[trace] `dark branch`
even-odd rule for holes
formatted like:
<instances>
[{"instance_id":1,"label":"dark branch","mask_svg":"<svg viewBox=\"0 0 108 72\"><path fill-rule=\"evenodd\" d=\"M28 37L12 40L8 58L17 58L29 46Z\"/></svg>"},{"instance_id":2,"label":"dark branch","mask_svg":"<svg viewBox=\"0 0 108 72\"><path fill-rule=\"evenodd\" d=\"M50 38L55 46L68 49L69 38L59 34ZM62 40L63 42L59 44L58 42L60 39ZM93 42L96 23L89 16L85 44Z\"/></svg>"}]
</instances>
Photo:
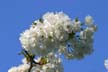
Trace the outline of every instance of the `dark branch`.
<instances>
[{"instance_id":1,"label":"dark branch","mask_svg":"<svg viewBox=\"0 0 108 72\"><path fill-rule=\"evenodd\" d=\"M30 64L30 69L29 67L28 72L30 72L34 64L37 65L35 64L41 65L41 64L34 61L35 56L34 55L30 55L24 48L21 53L26 57L27 57L27 60L29 57L30 62L29 60Z\"/></svg>"},{"instance_id":2,"label":"dark branch","mask_svg":"<svg viewBox=\"0 0 108 72\"><path fill-rule=\"evenodd\" d=\"M30 62L30 66L28 70L28 72L30 72L33 66L33 64L34 63Z\"/></svg>"}]
</instances>

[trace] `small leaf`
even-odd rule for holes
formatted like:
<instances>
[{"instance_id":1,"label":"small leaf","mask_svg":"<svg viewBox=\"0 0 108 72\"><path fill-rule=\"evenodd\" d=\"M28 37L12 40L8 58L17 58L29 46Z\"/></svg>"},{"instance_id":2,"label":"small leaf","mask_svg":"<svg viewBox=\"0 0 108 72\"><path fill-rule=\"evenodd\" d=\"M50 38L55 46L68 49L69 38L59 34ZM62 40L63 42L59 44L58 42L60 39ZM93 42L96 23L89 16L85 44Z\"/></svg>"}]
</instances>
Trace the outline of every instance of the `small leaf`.
<instances>
[{"instance_id":1,"label":"small leaf","mask_svg":"<svg viewBox=\"0 0 108 72\"><path fill-rule=\"evenodd\" d=\"M37 25L36 21L35 23L34 21L33 25Z\"/></svg>"},{"instance_id":2,"label":"small leaf","mask_svg":"<svg viewBox=\"0 0 108 72\"><path fill-rule=\"evenodd\" d=\"M75 33L72 31L73 32L69 33L69 39L68 37L69 40L74 38Z\"/></svg>"},{"instance_id":3,"label":"small leaf","mask_svg":"<svg viewBox=\"0 0 108 72\"><path fill-rule=\"evenodd\" d=\"M47 58L46 57L42 57L39 63L41 64L39 65L43 65L47 63Z\"/></svg>"},{"instance_id":4,"label":"small leaf","mask_svg":"<svg viewBox=\"0 0 108 72\"><path fill-rule=\"evenodd\" d=\"M75 22L78 22L79 20L77 16L75 19Z\"/></svg>"},{"instance_id":5,"label":"small leaf","mask_svg":"<svg viewBox=\"0 0 108 72\"><path fill-rule=\"evenodd\" d=\"M41 18L38 20L42 23L43 23L43 19Z\"/></svg>"}]
</instances>

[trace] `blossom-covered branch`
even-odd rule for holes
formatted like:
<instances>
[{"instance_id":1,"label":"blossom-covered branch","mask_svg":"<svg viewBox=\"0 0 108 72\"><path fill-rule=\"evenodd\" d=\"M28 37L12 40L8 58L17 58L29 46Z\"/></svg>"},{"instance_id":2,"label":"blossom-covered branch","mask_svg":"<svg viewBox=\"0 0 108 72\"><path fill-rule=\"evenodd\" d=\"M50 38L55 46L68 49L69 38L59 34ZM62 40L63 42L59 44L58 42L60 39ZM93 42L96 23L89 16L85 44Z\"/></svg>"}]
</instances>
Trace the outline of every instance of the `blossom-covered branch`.
<instances>
[{"instance_id":1,"label":"blossom-covered branch","mask_svg":"<svg viewBox=\"0 0 108 72\"><path fill-rule=\"evenodd\" d=\"M85 57L87 55L91 54L93 51L93 44L94 36L93 38L94 33L97 29L97 27L98 26L94 25L94 21L92 17L88 15L88 16L85 17L85 21L81 22L78 18L76 18L72 20L69 16L62 12L58 12L54 13L52 12L48 12L41 18L40 19L33 22L29 29L26 30L22 33L21 34L20 38L19 38L21 42L23 48L26 52L25 53L25 58L26 58L25 62L21 65L20 66L11 68L8 72L27 72L28 70L32 72L63 72L63 68L62 63L60 56L61 55L65 55L63 56L67 59L81 59ZM38 57L38 60L34 58L37 57ZM35 65L32 64L34 63ZM23 66L23 70L22 68ZM25 63L26 62L28 63ZM41 63L43 64L40 64Z\"/></svg>"}]
</instances>

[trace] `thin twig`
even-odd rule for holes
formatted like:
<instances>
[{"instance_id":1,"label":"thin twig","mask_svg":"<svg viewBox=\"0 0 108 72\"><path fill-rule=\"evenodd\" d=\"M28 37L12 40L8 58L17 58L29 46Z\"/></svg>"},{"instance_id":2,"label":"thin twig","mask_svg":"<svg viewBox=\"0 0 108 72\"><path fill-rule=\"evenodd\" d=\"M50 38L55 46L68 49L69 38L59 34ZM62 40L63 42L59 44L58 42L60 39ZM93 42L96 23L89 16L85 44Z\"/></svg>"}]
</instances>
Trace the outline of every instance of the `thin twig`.
<instances>
[{"instance_id":1,"label":"thin twig","mask_svg":"<svg viewBox=\"0 0 108 72\"><path fill-rule=\"evenodd\" d=\"M33 66L34 63L36 66L36 64L40 65L41 64L34 61L34 56L30 56L30 55L27 51L23 49L23 53L26 57L26 54L30 59L30 66L28 70L28 72L31 72L31 70Z\"/></svg>"},{"instance_id":2,"label":"thin twig","mask_svg":"<svg viewBox=\"0 0 108 72\"><path fill-rule=\"evenodd\" d=\"M28 72L31 72L32 66L33 68L33 64L34 63L30 62L30 66L28 70Z\"/></svg>"}]
</instances>

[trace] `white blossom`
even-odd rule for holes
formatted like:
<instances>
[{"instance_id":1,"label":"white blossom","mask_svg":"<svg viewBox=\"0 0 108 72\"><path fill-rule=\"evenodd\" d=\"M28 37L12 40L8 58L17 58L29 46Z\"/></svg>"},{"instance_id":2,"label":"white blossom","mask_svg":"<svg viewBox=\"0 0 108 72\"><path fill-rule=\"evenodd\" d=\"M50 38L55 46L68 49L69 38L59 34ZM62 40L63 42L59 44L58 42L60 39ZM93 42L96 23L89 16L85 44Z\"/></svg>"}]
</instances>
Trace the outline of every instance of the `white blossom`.
<instances>
[{"instance_id":1,"label":"white blossom","mask_svg":"<svg viewBox=\"0 0 108 72\"><path fill-rule=\"evenodd\" d=\"M9 69L8 72L18 72L18 68L17 67L13 67Z\"/></svg>"},{"instance_id":2,"label":"white blossom","mask_svg":"<svg viewBox=\"0 0 108 72\"><path fill-rule=\"evenodd\" d=\"M63 72L63 68L61 58L60 58L53 53L49 53L46 58L48 61L46 64L41 65L37 65L33 66L33 69L32 67L31 72ZM7 71L9 72L28 72L28 70L30 66L31 65L27 64L24 63L16 67L12 67L12 68ZM37 60L34 61L38 62L42 59L41 58L40 56ZM24 61L26 60L24 59L23 59Z\"/></svg>"},{"instance_id":3,"label":"white blossom","mask_svg":"<svg viewBox=\"0 0 108 72\"><path fill-rule=\"evenodd\" d=\"M28 72L29 66L28 64L22 64L17 67L13 67L7 71L10 72Z\"/></svg>"},{"instance_id":4,"label":"white blossom","mask_svg":"<svg viewBox=\"0 0 108 72\"><path fill-rule=\"evenodd\" d=\"M107 70L108 70L108 59L105 59L104 61L104 65Z\"/></svg>"},{"instance_id":5,"label":"white blossom","mask_svg":"<svg viewBox=\"0 0 108 72\"><path fill-rule=\"evenodd\" d=\"M85 17L85 23L89 26L93 24L93 18L89 15Z\"/></svg>"},{"instance_id":6,"label":"white blossom","mask_svg":"<svg viewBox=\"0 0 108 72\"><path fill-rule=\"evenodd\" d=\"M22 63L27 64L27 62L26 58L23 58L22 61Z\"/></svg>"},{"instance_id":7,"label":"white blossom","mask_svg":"<svg viewBox=\"0 0 108 72\"><path fill-rule=\"evenodd\" d=\"M73 20L73 31L76 32L80 31L81 29L81 23L82 22Z\"/></svg>"}]
</instances>

